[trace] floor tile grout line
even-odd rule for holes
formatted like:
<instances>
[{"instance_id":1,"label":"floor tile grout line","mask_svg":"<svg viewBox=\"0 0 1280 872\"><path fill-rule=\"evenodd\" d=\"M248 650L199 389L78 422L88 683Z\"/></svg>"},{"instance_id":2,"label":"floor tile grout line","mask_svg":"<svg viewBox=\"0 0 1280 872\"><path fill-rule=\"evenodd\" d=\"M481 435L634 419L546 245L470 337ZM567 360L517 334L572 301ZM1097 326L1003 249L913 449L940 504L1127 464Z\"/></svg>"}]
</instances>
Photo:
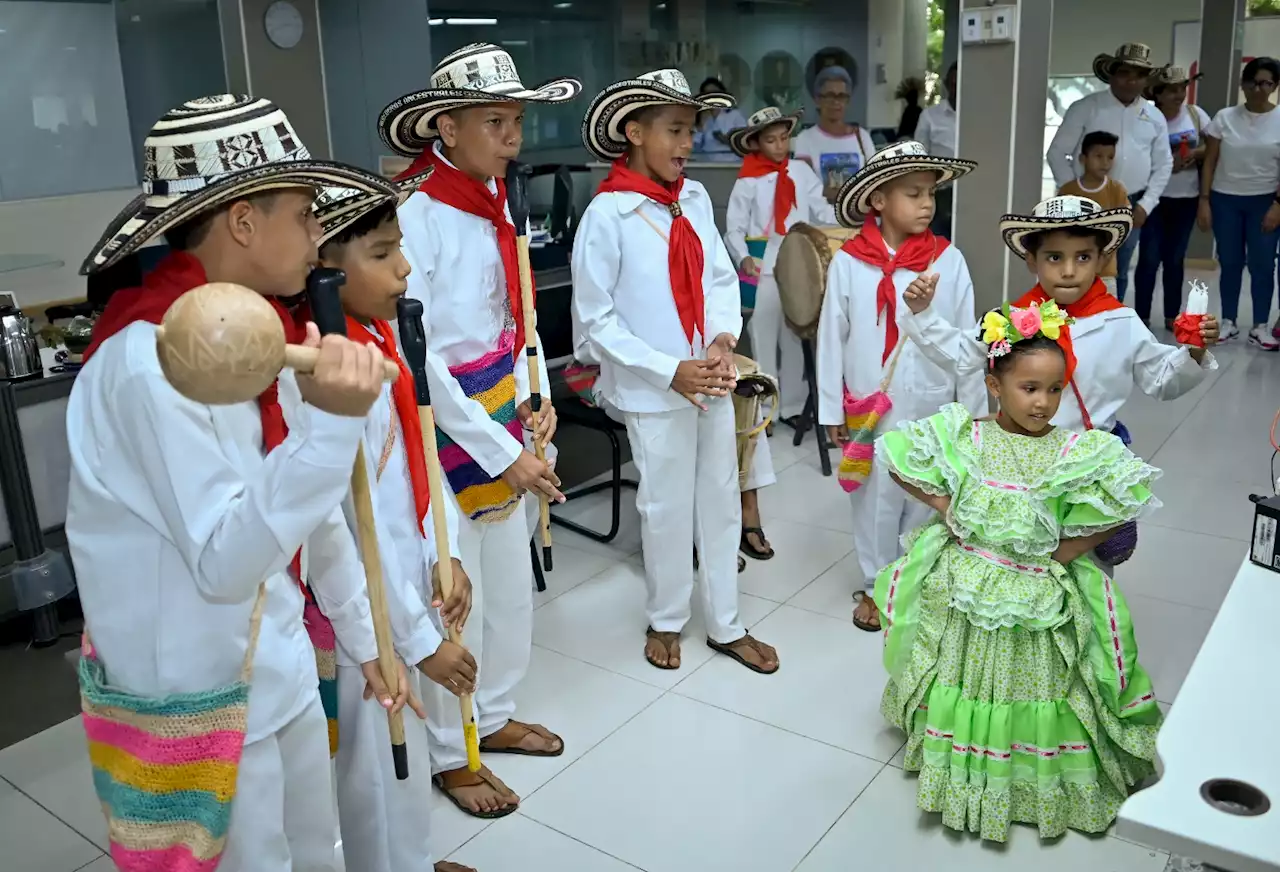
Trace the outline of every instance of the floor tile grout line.
<instances>
[{"instance_id":1,"label":"floor tile grout line","mask_svg":"<svg viewBox=\"0 0 1280 872\"><path fill-rule=\"evenodd\" d=\"M595 852L611 858L624 865L639 872L648 872L642 867L630 862L582 839L521 812L517 810L516 814L536 825L545 828L580 844Z\"/></svg>"},{"instance_id":2,"label":"floor tile grout line","mask_svg":"<svg viewBox=\"0 0 1280 872\"><path fill-rule=\"evenodd\" d=\"M54 811L46 806L33 796L22 789L18 784L6 777L0 775L0 781L10 786L20 795L52 817L76 835L90 844L102 857L107 855L93 839L86 835ZM101 857L95 857L90 863L97 861Z\"/></svg>"},{"instance_id":3,"label":"floor tile grout line","mask_svg":"<svg viewBox=\"0 0 1280 872\"><path fill-rule=\"evenodd\" d=\"M821 843L831 832L844 816L848 814L869 788L890 765L886 762L871 778L823 833L805 853L792 869L792 872L796 872Z\"/></svg>"}]
</instances>

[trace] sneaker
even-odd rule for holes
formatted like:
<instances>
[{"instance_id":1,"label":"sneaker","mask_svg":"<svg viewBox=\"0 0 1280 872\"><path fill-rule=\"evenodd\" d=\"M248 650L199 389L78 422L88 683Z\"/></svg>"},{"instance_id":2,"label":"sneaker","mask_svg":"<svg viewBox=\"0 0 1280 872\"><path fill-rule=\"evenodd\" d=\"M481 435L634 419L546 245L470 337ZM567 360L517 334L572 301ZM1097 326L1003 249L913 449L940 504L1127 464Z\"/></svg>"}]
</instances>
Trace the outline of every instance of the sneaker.
<instances>
[{"instance_id":1,"label":"sneaker","mask_svg":"<svg viewBox=\"0 0 1280 872\"><path fill-rule=\"evenodd\" d=\"M1220 324L1219 344L1228 342L1239 336L1239 329L1234 321L1223 319Z\"/></svg>"},{"instance_id":2,"label":"sneaker","mask_svg":"<svg viewBox=\"0 0 1280 872\"><path fill-rule=\"evenodd\" d=\"M1280 351L1280 341L1273 337L1266 324L1258 325L1248 334L1248 342L1264 351L1271 352Z\"/></svg>"},{"instance_id":3,"label":"sneaker","mask_svg":"<svg viewBox=\"0 0 1280 872\"><path fill-rule=\"evenodd\" d=\"M1271 332L1273 337L1280 339L1280 317L1272 328Z\"/></svg>"}]
</instances>

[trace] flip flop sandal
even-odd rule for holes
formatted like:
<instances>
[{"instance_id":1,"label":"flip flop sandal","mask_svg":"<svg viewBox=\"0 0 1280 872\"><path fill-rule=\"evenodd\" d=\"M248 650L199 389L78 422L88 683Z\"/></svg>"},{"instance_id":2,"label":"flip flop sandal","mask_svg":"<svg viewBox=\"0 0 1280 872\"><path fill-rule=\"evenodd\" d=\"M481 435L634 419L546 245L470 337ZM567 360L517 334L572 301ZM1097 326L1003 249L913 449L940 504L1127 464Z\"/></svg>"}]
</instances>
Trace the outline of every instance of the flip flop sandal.
<instances>
[{"instance_id":1,"label":"flip flop sandal","mask_svg":"<svg viewBox=\"0 0 1280 872\"><path fill-rule=\"evenodd\" d=\"M433 872L477 872L474 868L447 861L441 861L434 864L433 868Z\"/></svg>"},{"instance_id":2,"label":"flip flop sandal","mask_svg":"<svg viewBox=\"0 0 1280 872\"><path fill-rule=\"evenodd\" d=\"M510 720L507 726L513 726L524 729L511 745L494 745L491 740L496 733L480 741L480 751L485 753L502 754L536 757L557 757L564 753L564 740L539 725ZM549 742L556 741L560 742L560 747L554 751L536 751L519 748L518 743L531 733Z\"/></svg>"},{"instance_id":3,"label":"flip flop sandal","mask_svg":"<svg viewBox=\"0 0 1280 872\"><path fill-rule=\"evenodd\" d=\"M653 667L664 670L675 670L680 666L670 664L673 644L680 642L680 633L674 632L659 632L650 627L646 631L646 640L653 640L662 645L667 654L668 660L667 665L656 662L649 656L647 644L645 650L645 659Z\"/></svg>"},{"instance_id":4,"label":"flip flop sandal","mask_svg":"<svg viewBox=\"0 0 1280 872\"><path fill-rule=\"evenodd\" d=\"M460 811L469 816L481 819L498 819L509 815L518 809L518 801L494 811L474 811L452 793L456 790L487 785L499 793L515 797L514 793L487 768L483 766L478 772L472 773L464 767L459 769L438 773L432 776L432 782Z\"/></svg>"},{"instance_id":5,"label":"flip flop sandal","mask_svg":"<svg viewBox=\"0 0 1280 872\"><path fill-rule=\"evenodd\" d=\"M737 558L738 564L738 573L744 572L746 567L746 560L740 553Z\"/></svg>"},{"instance_id":6,"label":"flip flop sandal","mask_svg":"<svg viewBox=\"0 0 1280 872\"><path fill-rule=\"evenodd\" d=\"M748 660L740 652L742 648L750 648L763 658L766 656L765 645L748 634L734 642L726 644L717 643L708 637L705 642L712 650L725 655L731 658L747 668L759 674L768 675L776 673L781 666L776 666L771 670L764 669Z\"/></svg>"},{"instance_id":7,"label":"flip flop sandal","mask_svg":"<svg viewBox=\"0 0 1280 872\"><path fill-rule=\"evenodd\" d=\"M768 542L761 527L755 526L744 526L741 531L740 544L740 551L751 558L762 561L772 559L775 555L774 550L768 546ZM750 534L755 534L761 542L765 543L768 550L756 548L749 538Z\"/></svg>"},{"instance_id":8,"label":"flip flop sandal","mask_svg":"<svg viewBox=\"0 0 1280 872\"><path fill-rule=\"evenodd\" d=\"M860 620L857 616L857 608L863 601L871 599L864 591L860 591L854 594L855 608L854 615L852 620L855 627L866 632L870 632L874 633L881 632L883 628L880 623L880 617L878 607L875 613L877 623L873 625L869 622ZM871 604L875 605L873 599Z\"/></svg>"}]
</instances>

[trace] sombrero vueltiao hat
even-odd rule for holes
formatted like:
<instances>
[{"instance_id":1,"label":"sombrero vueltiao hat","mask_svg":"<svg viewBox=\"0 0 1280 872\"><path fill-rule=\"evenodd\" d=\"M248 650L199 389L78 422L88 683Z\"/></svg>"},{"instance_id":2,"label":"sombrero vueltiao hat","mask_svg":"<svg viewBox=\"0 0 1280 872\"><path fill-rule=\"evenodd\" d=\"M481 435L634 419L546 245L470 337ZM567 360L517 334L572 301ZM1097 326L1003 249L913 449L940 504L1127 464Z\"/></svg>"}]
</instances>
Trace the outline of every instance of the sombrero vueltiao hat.
<instances>
[{"instance_id":1,"label":"sombrero vueltiao hat","mask_svg":"<svg viewBox=\"0 0 1280 872\"><path fill-rule=\"evenodd\" d=\"M739 157L744 157L751 151L750 140L769 127L778 124L788 125L788 133L792 134L800 122L803 113L783 114L779 108L770 106L759 110L751 115L746 127L731 130L728 134L728 145Z\"/></svg>"},{"instance_id":2,"label":"sombrero vueltiao hat","mask_svg":"<svg viewBox=\"0 0 1280 872\"><path fill-rule=\"evenodd\" d=\"M322 247L329 241L378 207L391 202L402 204L434 172L434 167L429 167L421 172L401 178L392 183L396 191L392 194L378 192L372 193L355 189L330 187L323 190L317 198L313 211L322 229L322 235L317 246Z\"/></svg>"},{"instance_id":3,"label":"sombrero vueltiao hat","mask_svg":"<svg viewBox=\"0 0 1280 872\"><path fill-rule=\"evenodd\" d=\"M1096 77L1105 83L1109 83L1116 69L1121 66L1127 66L1140 70L1150 71L1156 67L1151 61L1151 48L1145 44L1137 43L1125 43L1118 48L1113 56L1105 53L1097 55L1093 62L1093 70Z\"/></svg>"},{"instance_id":4,"label":"sombrero vueltiao hat","mask_svg":"<svg viewBox=\"0 0 1280 872\"><path fill-rule=\"evenodd\" d=\"M1187 84L1202 77L1203 73L1190 74L1186 68L1170 64L1155 70L1149 77L1143 91L1143 95L1146 99L1154 100L1156 88L1172 85Z\"/></svg>"},{"instance_id":5,"label":"sombrero vueltiao hat","mask_svg":"<svg viewBox=\"0 0 1280 872\"><path fill-rule=\"evenodd\" d=\"M603 162L612 162L627 153L628 143L625 133L625 120L634 112L651 106L674 105L691 107L700 110L733 108L737 101L732 95L717 93L694 96L683 73L672 68L643 74L634 79L623 80L607 87L592 101L582 125L582 137L586 149Z\"/></svg>"},{"instance_id":6,"label":"sombrero vueltiao hat","mask_svg":"<svg viewBox=\"0 0 1280 872\"><path fill-rule=\"evenodd\" d=\"M558 104L574 99L581 93L582 85L578 79L566 77L551 80L531 89L521 82L514 61L508 52L492 44L476 43L462 48L445 57L432 73L430 89L405 95L384 108L379 118L378 129L383 142L397 154L411 158L423 152L439 135L434 123L440 114L466 107L503 102Z\"/></svg>"},{"instance_id":7,"label":"sombrero vueltiao hat","mask_svg":"<svg viewBox=\"0 0 1280 872\"><path fill-rule=\"evenodd\" d=\"M1087 198L1069 195L1052 197L1037 204L1032 215L1005 214L1000 221L1000 229L1006 245L1021 259L1029 254L1025 244L1026 237L1036 233L1067 228L1085 228L1109 234L1110 239L1103 249L1103 254L1109 254L1120 247L1132 229L1132 212L1129 208L1104 209L1096 202Z\"/></svg>"},{"instance_id":8,"label":"sombrero vueltiao hat","mask_svg":"<svg viewBox=\"0 0 1280 872\"><path fill-rule=\"evenodd\" d=\"M837 195L835 209L838 222L844 227L858 227L871 210L870 199L875 190L894 179L917 171L931 171L938 174L938 185L946 184L970 172L977 167L976 161L929 155L921 142L907 141L886 148L872 155L864 167L844 183Z\"/></svg>"},{"instance_id":9,"label":"sombrero vueltiao hat","mask_svg":"<svg viewBox=\"0 0 1280 872\"><path fill-rule=\"evenodd\" d=\"M193 99L170 111L154 125L144 143L144 190L113 220L79 270L84 275L107 268L160 234L224 204L258 193L291 188L341 186L386 196L395 191L390 183L375 174L340 163L312 159L283 112L268 100L247 96L221 95Z\"/></svg>"}]
</instances>

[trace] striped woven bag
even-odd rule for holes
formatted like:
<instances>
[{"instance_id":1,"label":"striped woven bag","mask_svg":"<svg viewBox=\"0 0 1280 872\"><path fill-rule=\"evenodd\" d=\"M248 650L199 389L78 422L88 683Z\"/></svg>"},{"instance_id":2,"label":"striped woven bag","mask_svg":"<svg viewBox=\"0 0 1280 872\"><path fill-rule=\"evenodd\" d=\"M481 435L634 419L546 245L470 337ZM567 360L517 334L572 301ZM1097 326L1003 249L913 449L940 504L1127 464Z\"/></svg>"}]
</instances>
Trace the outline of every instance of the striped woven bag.
<instances>
[{"instance_id":1,"label":"striped woven bag","mask_svg":"<svg viewBox=\"0 0 1280 872\"><path fill-rule=\"evenodd\" d=\"M142 697L108 685L105 670L86 631L78 669L83 713L95 788L107 819L112 861L123 872L214 872L224 851L246 731L249 691L266 591L260 584L252 612L248 644L239 680L208 691L175 694L160 698Z\"/></svg>"},{"instance_id":2,"label":"striped woven bag","mask_svg":"<svg viewBox=\"0 0 1280 872\"><path fill-rule=\"evenodd\" d=\"M845 388L843 403L849 440L842 446L842 455L837 472L838 483L847 492L853 492L862 486L870 475L874 453L874 446L879 422L892 408L892 401L887 391L907 340L905 335L895 348L886 373L879 386L879 390L865 397L855 397Z\"/></svg>"}]
</instances>

